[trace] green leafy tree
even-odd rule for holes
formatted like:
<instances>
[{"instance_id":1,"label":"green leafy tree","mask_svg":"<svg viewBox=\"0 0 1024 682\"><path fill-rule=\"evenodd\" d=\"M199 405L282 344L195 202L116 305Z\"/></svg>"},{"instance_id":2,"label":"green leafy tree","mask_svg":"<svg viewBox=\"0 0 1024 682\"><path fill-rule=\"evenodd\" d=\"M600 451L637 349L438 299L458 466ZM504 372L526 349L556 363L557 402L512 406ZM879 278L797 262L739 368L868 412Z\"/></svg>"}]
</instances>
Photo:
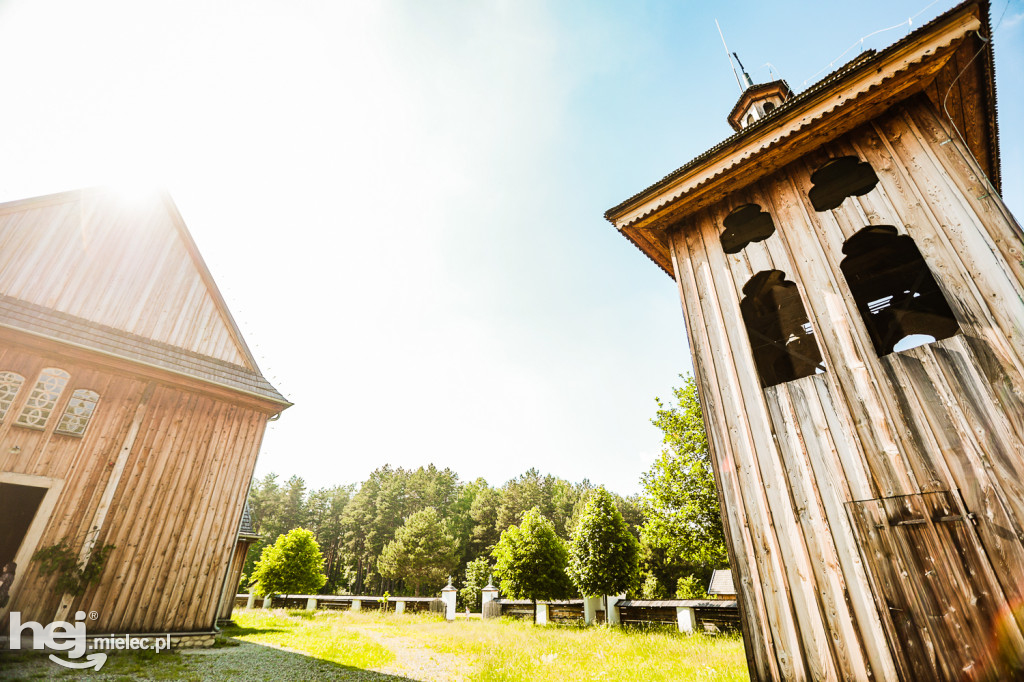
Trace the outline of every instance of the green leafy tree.
<instances>
[{"instance_id":1,"label":"green leafy tree","mask_svg":"<svg viewBox=\"0 0 1024 682\"><path fill-rule=\"evenodd\" d=\"M273 545L265 547L253 571L251 585L257 595L292 594L314 594L324 585L326 578L323 572L324 560L312 531L298 528L278 537Z\"/></svg>"},{"instance_id":2,"label":"green leafy tree","mask_svg":"<svg viewBox=\"0 0 1024 682\"><path fill-rule=\"evenodd\" d=\"M394 540L386 544L378 559L378 568L384 577L402 581L413 589L415 596L420 596L421 590L440 587L457 562L457 545L445 523L433 507L428 507L409 516L395 534Z\"/></svg>"},{"instance_id":3,"label":"green leafy tree","mask_svg":"<svg viewBox=\"0 0 1024 682\"><path fill-rule=\"evenodd\" d=\"M512 598L536 600L565 599L574 593L573 584L566 573L567 553L564 542L557 534L553 524L543 516L538 508L534 508L524 514L520 525L507 528L503 533L492 554L495 560L495 573L499 579L502 592Z\"/></svg>"},{"instance_id":4,"label":"green leafy tree","mask_svg":"<svg viewBox=\"0 0 1024 682\"><path fill-rule=\"evenodd\" d=\"M584 596L603 596L631 591L636 588L639 577L639 543L630 530L622 515L615 505L612 495L602 487L593 490L573 531L568 550L569 558L568 573L573 582Z\"/></svg>"},{"instance_id":5,"label":"green leafy tree","mask_svg":"<svg viewBox=\"0 0 1024 682\"><path fill-rule=\"evenodd\" d=\"M691 376L684 378L683 387L673 389L677 405L666 406L657 398L658 411L652 423L661 429L664 435L662 452L651 469L641 478L644 489L641 505L645 520L640 532L651 571L659 574L659 582L669 586L685 574L699 574L703 579L713 569L727 566L728 559L708 443L695 382Z\"/></svg>"},{"instance_id":6,"label":"green leafy tree","mask_svg":"<svg viewBox=\"0 0 1024 682\"><path fill-rule=\"evenodd\" d=\"M459 591L458 595L461 608L468 608L475 612L480 611L482 606L481 601L482 588L486 586L491 572L491 566L486 556L481 556L467 563L465 573L466 578L465 585Z\"/></svg>"}]
</instances>

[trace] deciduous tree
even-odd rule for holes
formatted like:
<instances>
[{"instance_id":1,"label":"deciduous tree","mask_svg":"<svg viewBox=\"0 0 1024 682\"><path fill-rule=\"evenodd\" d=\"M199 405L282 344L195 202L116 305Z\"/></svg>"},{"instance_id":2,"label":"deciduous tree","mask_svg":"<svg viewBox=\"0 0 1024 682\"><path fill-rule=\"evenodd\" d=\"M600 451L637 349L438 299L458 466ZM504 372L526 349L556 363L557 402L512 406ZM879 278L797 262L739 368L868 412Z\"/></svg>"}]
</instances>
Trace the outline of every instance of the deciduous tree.
<instances>
[{"instance_id":1,"label":"deciduous tree","mask_svg":"<svg viewBox=\"0 0 1024 682\"><path fill-rule=\"evenodd\" d=\"M568 574L581 593L586 596L603 596L622 593L635 589L639 576L639 543L630 530L622 515L616 507L612 495L602 487L591 492L573 531L568 550L569 557Z\"/></svg>"},{"instance_id":2,"label":"deciduous tree","mask_svg":"<svg viewBox=\"0 0 1024 682\"><path fill-rule=\"evenodd\" d=\"M683 387L673 389L677 405L665 405L657 399L658 411L652 423L660 428L664 434L662 452L653 466L642 478L644 493L640 502L646 519L641 530L641 539L649 548L648 556L662 556L664 561L689 567L689 571L708 575L712 568L726 567L728 559L707 438L695 382L692 377L684 377Z\"/></svg>"},{"instance_id":3,"label":"deciduous tree","mask_svg":"<svg viewBox=\"0 0 1024 682\"><path fill-rule=\"evenodd\" d=\"M501 590L505 595L518 599L545 600L568 598L574 591L572 583L566 573L567 553L564 542L556 534L553 524L542 515L536 507L524 514L521 525L506 528L492 553L495 560L495 575L499 578Z\"/></svg>"},{"instance_id":4,"label":"deciduous tree","mask_svg":"<svg viewBox=\"0 0 1024 682\"><path fill-rule=\"evenodd\" d=\"M255 567L252 580L250 584L258 595L291 594L314 594L324 585L326 578L323 571L324 560L312 531L298 528L278 537L275 543L264 548L260 558Z\"/></svg>"}]
</instances>

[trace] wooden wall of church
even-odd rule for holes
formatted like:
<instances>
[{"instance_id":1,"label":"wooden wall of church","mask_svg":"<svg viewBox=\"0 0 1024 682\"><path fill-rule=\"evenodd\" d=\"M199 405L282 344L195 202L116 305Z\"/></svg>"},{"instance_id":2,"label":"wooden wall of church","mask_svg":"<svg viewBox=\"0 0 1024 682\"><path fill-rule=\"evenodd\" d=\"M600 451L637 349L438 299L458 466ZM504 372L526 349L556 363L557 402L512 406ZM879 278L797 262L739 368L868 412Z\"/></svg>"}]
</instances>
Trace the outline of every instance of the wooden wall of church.
<instances>
[{"instance_id":1,"label":"wooden wall of church","mask_svg":"<svg viewBox=\"0 0 1024 682\"><path fill-rule=\"evenodd\" d=\"M54 578L41 577L35 561L18 567L21 577L8 610L20 610L23 620L73 620L74 611L98 612L100 619L86 623L90 631L136 633L212 630L221 589L234 547L243 504L269 412L253 405L231 402L218 395L180 388L167 380L111 369L109 360L102 365L64 355L55 350L33 348L11 332L0 332L0 371L15 371L27 379L0 426L0 471L63 480L58 500L36 548L47 547L65 538L77 549L88 538L95 538L98 545L114 544L99 583L71 601L66 612L58 612L62 596L53 593ZM43 367L59 367L72 375L43 431L13 424L37 376ZM100 394L100 401L83 438L54 433L55 425L73 389L89 388ZM99 534L90 531L99 522Z\"/></svg>"},{"instance_id":2,"label":"wooden wall of church","mask_svg":"<svg viewBox=\"0 0 1024 682\"><path fill-rule=\"evenodd\" d=\"M1024 592L1024 274L1019 231L961 144L922 96L678 224L669 236L717 473L755 674L758 679L865 679L869 668L875 679L937 679L957 677L965 667L996 678L1010 673L1005 655L1024 656L1020 603ZM840 266L844 242L867 225L890 225L913 239L959 321L961 333L927 345L879 357ZM740 308L744 285L765 270L779 270L796 283L824 363L824 372L762 388ZM851 155L869 163L880 181L867 194L847 198L838 208L817 212L808 197L812 173L831 158ZM739 205L755 203L772 216L775 234L726 255L720 241L724 218Z\"/></svg>"}]
</instances>

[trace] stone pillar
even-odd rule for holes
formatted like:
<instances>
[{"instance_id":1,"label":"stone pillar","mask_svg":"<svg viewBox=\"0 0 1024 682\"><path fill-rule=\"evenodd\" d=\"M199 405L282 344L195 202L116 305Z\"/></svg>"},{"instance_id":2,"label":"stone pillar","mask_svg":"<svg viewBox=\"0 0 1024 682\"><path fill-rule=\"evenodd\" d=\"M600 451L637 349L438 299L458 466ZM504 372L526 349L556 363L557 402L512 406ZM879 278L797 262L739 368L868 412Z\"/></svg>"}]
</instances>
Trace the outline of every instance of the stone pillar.
<instances>
[{"instance_id":1,"label":"stone pillar","mask_svg":"<svg viewBox=\"0 0 1024 682\"><path fill-rule=\"evenodd\" d=\"M317 600L314 596L307 599L306 610L313 611L317 609Z\"/></svg>"},{"instance_id":2,"label":"stone pillar","mask_svg":"<svg viewBox=\"0 0 1024 682\"><path fill-rule=\"evenodd\" d=\"M546 603L536 603L535 620L535 625L544 625L548 624L549 614L549 605Z\"/></svg>"},{"instance_id":3,"label":"stone pillar","mask_svg":"<svg viewBox=\"0 0 1024 682\"><path fill-rule=\"evenodd\" d=\"M361 609L361 600L359 599L353 599L350 611L360 611Z\"/></svg>"},{"instance_id":4,"label":"stone pillar","mask_svg":"<svg viewBox=\"0 0 1024 682\"><path fill-rule=\"evenodd\" d=\"M587 625L591 625L595 623L596 617L596 612L603 607L602 598L600 597L585 597L583 601L584 603L584 620Z\"/></svg>"},{"instance_id":5,"label":"stone pillar","mask_svg":"<svg viewBox=\"0 0 1024 682\"><path fill-rule=\"evenodd\" d=\"M251 609L254 607L255 601L255 593L250 592L247 599L246 608Z\"/></svg>"},{"instance_id":6,"label":"stone pillar","mask_svg":"<svg viewBox=\"0 0 1024 682\"><path fill-rule=\"evenodd\" d=\"M267 609L271 608L272 600L272 596L268 595L264 597L263 602L263 608Z\"/></svg>"},{"instance_id":7,"label":"stone pillar","mask_svg":"<svg viewBox=\"0 0 1024 682\"><path fill-rule=\"evenodd\" d=\"M489 580L488 585L481 589L482 602L482 606L494 600L498 599L499 595L499 590L493 585L493 581Z\"/></svg>"},{"instance_id":8,"label":"stone pillar","mask_svg":"<svg viewBox=\"0 0 1024 682\"><path fill-rule=\"evenodd\" d=\"M397 601L395 605L395 613L400 614L404 613L405 609L406 601Z\"/></svg>"},{"instance_id":9,"label":"stone pillar","mask_svg":"<svg viewBox=\"0 0 1024 682\"><path fill-rule=\"evenodd\" d=\"M677 621L680 632L691 634L695 629L696 621L693 607L683 606L676 606L677 616Z\"/></svg>"},{"instance_id":10,"label":"stone pillar","mask_svg":"<svg viewBox=\"0 0 1024 682\"><path fill-rule=\"evenodd\" d=\"M610 595L606 597L606 622L610 625L619 625L620 623L619 611L616 605L620 601L625 600L625 594L624 593L620 595Z\"/></svg>"},{"instance_id":11,"label":"stone pillar","mask_svg":"<svg viewBox=\"0 0 1024 682\"><path fill-rule=\"evenodd\" d=\"M455 620L456 600L457 590L452 586L450 577L446 586L441 590L441 599L445 602L446 608L445 612L446 620L451 621Z\"/></svg>"}]
</instances>

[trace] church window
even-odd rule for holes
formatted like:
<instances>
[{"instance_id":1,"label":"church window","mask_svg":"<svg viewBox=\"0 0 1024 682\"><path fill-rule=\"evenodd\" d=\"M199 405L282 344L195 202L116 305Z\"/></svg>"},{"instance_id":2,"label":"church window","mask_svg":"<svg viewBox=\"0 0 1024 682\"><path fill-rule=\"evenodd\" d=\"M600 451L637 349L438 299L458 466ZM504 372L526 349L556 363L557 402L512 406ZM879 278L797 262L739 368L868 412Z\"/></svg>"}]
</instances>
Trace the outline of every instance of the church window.
<instances>
[{"instance_id":1,"label":"church window","mask_svg":"<svg viewBox=\"0 0 1024 682\"><path fill-rule=\"evenodd\" d=\"M16 422L17 425L40 429L44 428L55 406L59 396L70 377L69 373L57 368L44 368L40 374L35 386L32 390L22 411Z\"/></svg>"},{"instance_id":2,"label":"church window","mask_svg":"<svg viewBox=\"0 0 1024 682\"><path fill-rule=\"evenodd\" d=\"M732 254L738 253L750 243L762 241L774 233L775 229L771 216L756 204L745 204L733 210L723 221L725 229L720 238L725 253Z\"/></svg>"},{"instance_id":3,"label":"church window","mask_svg":"<svg viewBox=\"0 0 1024 682\"><path fill-rule=\"evenodd\" d=\"M99 399L99 394L93 391L85 389L76 389L72 395L57 427L55 433L74 436L83 436Z\"/></svg>"},{"instance_id":4,"label":"church window","mask_svg":"<svg viewBox=\"0 0 1024 682\"><path fill-rule=\"evenodd\" d=\"M959 324L943 293L911 237L898 234L896 228L888 225L864 227L844 243L843 252L846 256L840 265L877 352L881 356L950 337L960 332Z\"/></svg>"},{"instance_id":5,"label":"church window","mask_svg":"<svg viewBox=\"0 0 1024 682\"><path fill-rule=\"evenodd\" d=\"M0 422L4 419L20 388L24 381L24 377L13 372L6 371L0 373Z\"/></svg>"},{"instance_id":6,"label":"church window","mask_svg":"<svg viewBox=\"0 0 1024 682\"><path fill-rule=\"evenodd\" d=\"M785 273L777 270L761 271L752 277L743 288L744 297L740 305L761 383L765 388L825 371L824 365L811 325L795 283L785 279Z\"/></svg>"},{"instance_id":7,"label":"church window","mask_svg":"<svg viewBox=\"0 0 1024 682\"><path fill-rule=\"evenodd\" d=\"M846 156L831 160L812 174L811 179L815 186L809 191L809 198L815 210L821 212L839 207L846 198L852 196L862 196L872 190L878 182L877 176L869 164L853 156Z\"/></svg>"}]
</instances>

